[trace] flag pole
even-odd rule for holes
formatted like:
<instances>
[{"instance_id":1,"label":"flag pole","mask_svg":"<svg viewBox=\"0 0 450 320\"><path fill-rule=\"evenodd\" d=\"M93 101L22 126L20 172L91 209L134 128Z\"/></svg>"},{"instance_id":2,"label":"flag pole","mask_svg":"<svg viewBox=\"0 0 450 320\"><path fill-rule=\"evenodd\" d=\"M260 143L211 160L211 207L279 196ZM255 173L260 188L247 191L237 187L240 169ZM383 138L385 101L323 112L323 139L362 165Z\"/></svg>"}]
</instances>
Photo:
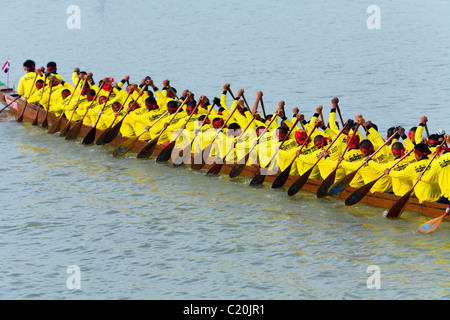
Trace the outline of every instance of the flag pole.
<instances>
[{"instance_id":1,"label":"flag pole","mask_svg":"<svg viewBox=\"0 0 450 320\"><path fill-rule=\"evenodd\" d=\"M7 78L7 86L9 89L9 80L10 66L10 58L8 55L9 69L8 67Z\"/></svg>"}]
</instances>

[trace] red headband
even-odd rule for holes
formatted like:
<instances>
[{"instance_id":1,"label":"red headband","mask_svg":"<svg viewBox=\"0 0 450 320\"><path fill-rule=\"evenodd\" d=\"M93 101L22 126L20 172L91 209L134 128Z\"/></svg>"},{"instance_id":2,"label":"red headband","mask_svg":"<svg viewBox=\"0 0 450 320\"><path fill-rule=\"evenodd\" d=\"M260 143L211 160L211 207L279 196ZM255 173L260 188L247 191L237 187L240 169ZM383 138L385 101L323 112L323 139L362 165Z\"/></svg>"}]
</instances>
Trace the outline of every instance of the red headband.
<instances>
[{"instance_id":1,"label":"red headband","mask_svg":"<svg viewBox=\"0 0 450 320\"><path fill-rule=\"evenodd\" d=\"M301 130L297 130L295 134L295 138L299 145L303 145L303 144L307 138L307 133L305 131ZM309 142L311 140L308 140L308 144Z\"/></svg>"},{"instance_id":2,"label":"red headband","mask_svg":"<svg viewBox=\"0 0 450 320\"><path fill-rule=\"evenodd\" d=\"M214 128L218 128L222 126L223 126L224 122L224 120L222 119L218 119L220 120L213 121L213 126Z\"/></svg>"},{"instance_id":3,"label":"red headband","mask_svg":"<svg viewBox=\"0 0 450 320\"><path fill-rule=\"evenodd\" d=\"M435 140L430 139L428 141L429 144L437 144L440 142Z\"/></svg>"},{"instance_id":4,"label":"red headband","mask_svg":"<svg viewBox=\"0 0 450 320\"><path fill-rule=\"evenodd\" d=\"M374 148L372 144L369 149L361 148L360 146L360 150L365 153L368 154L370 154L374 152Z\"/></svg>"},{"instance_id":5,"label":"red headband","mask_svg":"<svg viewBox=\"0 0 450 320\"><path fill-rule=\"evenodd\" d=\"M425 152L421 152L417 150L414 150L414 153L421 157L426 156L428 156L431 152L429 151Z\"/></svg>"},{"instance_id":6,"label":"red headband","mask_svg":"<svg viewBox=\"0 0 450 320\"><path fill-rule=\"evenodd\" d=\"M351 149L355 149L359 148L359 145L360 139L359 135L353 134L354 135L349 135L346 140L347 144L349 145L348 149L351 150Z\"/></svg>"},{"instance_id":7,"label":"red headband","mask_svg":"<svg viewBox=\"0 0 450 320\"><path fill-rule=\"evenodd\" d=\"M262 132L263 133L266 128L261 128L257 130L257 133L256 131L258 138Z\"/></svg>"},{"instance_id":8,"label":"red headband","mask_svg":"<svg viewBox=\"0 0 450 320\"><path fill-rule=\"evenodd\" d=\"M403 158L405 154L405 148L402 148L400 151L396 150L392 150L392 153L397 156L399 155Z\"/></svg>"},{"instance_id":9,"label":"red headband","mask_svg":"<svg viewBox=\"0 0 450 320\"><path fill-rule=\"evenodd\" d=\"M159 107L158 106L157 104L150 104L146 102L145 103L146 107L150 110L155 110Z\"/></svg>"},{"instance_id":10,"label":"red headband","mask_svg":"<svg viewBox=\"0 0 450 320\"><path fill-rule=\"evenodd\" d=\"M326 144L326 142L330 141L332 139L325 137L323 137L321 141L315 143L314 145L317 147L323 148Z\"/></svg>"},{"instance_id":11,"label":"red headband","mask_svg":"<svg viewBox=\"0 0 450 320\"><path fill-rule=\"evenodd\" d=\"M442 145L438 147L436 151L436 153L438 153L443 150L446 151L450 151L450 148L448 147L442 146Z\"/></svg>"}]
</instances>

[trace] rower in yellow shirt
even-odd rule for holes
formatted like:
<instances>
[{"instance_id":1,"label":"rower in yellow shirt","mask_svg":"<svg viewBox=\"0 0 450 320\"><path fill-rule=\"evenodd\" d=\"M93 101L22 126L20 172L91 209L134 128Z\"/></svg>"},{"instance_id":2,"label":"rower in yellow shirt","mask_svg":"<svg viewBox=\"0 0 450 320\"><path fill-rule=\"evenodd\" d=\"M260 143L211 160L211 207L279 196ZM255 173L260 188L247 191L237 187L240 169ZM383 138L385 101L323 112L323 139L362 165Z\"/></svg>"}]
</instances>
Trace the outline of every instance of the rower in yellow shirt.
<instances>
[{"instance_id":1,"label":"rower in yellow shirt","mask_svg":"<svg viewBox=\"0 0 450 320\"><path fill-rule=\"evenodd\" d=\"M57 106L57 101L61 96L61 92L66 89L70 90L70 92L74 92L74 87L70 84L52 75L47 79L52 83L51 90L50 112L55 113L56 110L58 110L58 117L62 110ZM38 102L45 108L49 102L50 92L50 86L46 85L43 90L42 96Z\"/></svg>"},{"instance_id":2,"label":"rower in yellow shirt","mask_svg":"<svg viewBox=\"0 0 450 320\"><path fill-rule=\"evenodd\" d=\"M378 146L379 152L375 155L373 155L375 151L374 143L368 139L364 139L359 144L359 148L365 159L351 162L347 160L343 160L340 165L349 173L359 169L358 173L361 175L365 185L380 177L379 171L369 166L367 162L372 161L379 163L383 163L387 162L387 154L390 150L385 146L380 149ZM387 175L383 175L371 189L371 193L377 192L392 193L392 179ZM371 124L368 124L362 116L358 114L355 118L355 122L359 124L365 128L367 133L370 130L374 129L374 130L368 134L378 134ZM374 139L377 140L378 136Z\"/></svg>"},{"instance_id":3,"label":"rower in yellow shirt","mask_svg":"<svg viewBox=\"0 0 450 320\"><path fill-rule=\"evenodd\" d=\"M417 143L414 148L414 154L416 161L411 163L402 170L392 170L386 169L385 173L392 177L409 179L411 183L415 183L418 178L419 174L423 172L430 160L429 156L431 152L427 145L423 143ZM415 195L419 200L420 204L425 201L429 201L433 202L438 200L440 197L440 191L439 184L435 181L430 184L420 181L419 181L414 189ZM429 172L430 168L429 167L424 176Z\"/></svg>"},{"instance_id":4,"label":"rower in yellow shirt","mask_svg":"<svg viewBox=\"0 0 450 320\"><path fill-rule=\"evenodd\" d=\"M53 76L53 77L57 78L60 82L64 82L65 81L63 77L57 73L57 64L53 61L51 61L47 63L47 67L46 72L48 75L48 79Z\"/></svg>"},{"instance_id":5,"label":"rower in yellow shirt","mask_svg":"<svg viewBox=\"0 0 450 320\"><path fill-rule=\"evenodd\" d=\"M431 169L424 174L425 175L419 174L418 178L421 182L426 184L430 186L437 182L439 185L441 193L440 194L440 198L436 201L439 203L447 204L447 213L450 213L450 148L442 146L437 149L437 155L430 168ZM450 144L450 135L444 135L444 138L447 143Z\"/></svg>"},{"instance_id":6,"label":"rower in yellow shirt","mask_svg":"<svg viewBox=\"0 0 450 320\"><path fill-rule=\"evenodd\" d=\"M340 144L336 143L328 150L329 146L333 140L335 140L337 135L331 129L327 128L321 120L317 119L315 125L320 128L325 132L321 134L319 130L319 133L313 139L316 150L306 155L300 155L298 159L304 163L308 167L308 171L314 164L318 164L314 168L318 168L321 178L317 180L322 180L329 176L329 175L336 167L337 163L335 163L339 158L341 156L342 152ZM345 176L345 169L339 168L336 173L336 179L339 180ZM317 163L318 159L324 156L325 155L325 159L321 160ZM324 133L328 130L330 135ZM336 161L328 161L328 157L332 160ZM327 150L326 156L323 152Z\"/></svg>"},{"instance_id":7,"label":"rower in yellow shirt","mask_svg":"<svg viewBox=\"0 0 450 320\"><path fill-rule=\"evenodd\" d=\"M391 145L391 150L395 157L393 159L383 163L378 163L374 161L369 161L368 166L376 170L377 170L380 175L387 169L392 167L396 161L402 158L406 153L406 147L400 142L398 141ZM413 181L408 177L397 177L391 174L393 193L398 196L403 196L409 191L413 184ZM411 154L405 158L391 169L389 170L400 171L404 170L411 162L416 161ZM414 195L414 193L411 194Z\"/></svg>"},{"instance_id":8,"label":"rower in yellow shirt","mask_svg":"<svg viewBox=\"0 0 450 320\"><path fill-rule=\"evenodd\" d=\"M23 67L25 71L25 75L24 75L20 78L19 83L17 89L17 93L22 96L29 95L27 98L31 97L36 91L38 89L32 87L35 82L35 78L37 82L37 80L43 80L43 76L42 74L40 75L36 73L35 62L32 60L27 60L23 63Z\"/></svg>"}]
</instances>

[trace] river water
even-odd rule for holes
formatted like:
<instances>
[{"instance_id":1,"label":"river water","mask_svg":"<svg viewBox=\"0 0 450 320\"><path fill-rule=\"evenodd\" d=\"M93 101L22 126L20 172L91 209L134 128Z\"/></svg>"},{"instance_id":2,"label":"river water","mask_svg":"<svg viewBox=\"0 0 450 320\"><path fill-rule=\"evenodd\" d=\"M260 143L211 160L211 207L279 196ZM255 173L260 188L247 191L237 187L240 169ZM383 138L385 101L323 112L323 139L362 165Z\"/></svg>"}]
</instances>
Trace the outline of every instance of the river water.
<instances>
[{"instance_id":1,"label":"river water","mask_svg":"<svg viewBox=\"0 0 450 320\"><path fill-rule=\"evenodd\" d=\"M339 199L320 199L305 190L290 198L284 190L272 190L269 185L251 189L246 178L212 177L180 167L139 160L132 152L124 158L113 158L111 146L84 146L78 141L67 141L26 123L18 124L3 113L0 117L0 188L1 202L0 235L0 299L140 299L157 300L224 299L331 300L449 299L449 223L443 223L435 233L424 235L417 232L418 226L430 219L413 212L405 212L400 219L393 221L384 218L385 210L361 204L349 208ZM331 98L337 95L344 118L352 118L358 113L377 124L383 136L389 126L401 125L408 129L418 124L420 116L428 115L430 132L448 128L449 100L450 3L446 1L376 1L380 11L380 29L369 29L366 22L371 15L366 1L229 1L222 3L207 1L173 1L164 3L153 1L79 1L81 29L68 29L70 1L38 1L25 0L2 3L1 60L11 59L10 86L17 86L23 61L33 58L40 67L52 60L58 63L60 74L69 81L74 67L93 73L95 81L109 75L118 80L127 73L134 82L149 74L158 84L168 78L177 90L189 89L197 95L220 96L223 83L230 83L233 91L244 88L247 100L253 101L257 90L263 91L266 110L273 113L279 100L285 100L288 111L296 106L310 118L319 103L329 110ZM380 275L380 287L372 289L374 275ZM81 274L78 290L71 276ZM8 82L3 73L0 82Z\"/></svg>"}]
</instances>

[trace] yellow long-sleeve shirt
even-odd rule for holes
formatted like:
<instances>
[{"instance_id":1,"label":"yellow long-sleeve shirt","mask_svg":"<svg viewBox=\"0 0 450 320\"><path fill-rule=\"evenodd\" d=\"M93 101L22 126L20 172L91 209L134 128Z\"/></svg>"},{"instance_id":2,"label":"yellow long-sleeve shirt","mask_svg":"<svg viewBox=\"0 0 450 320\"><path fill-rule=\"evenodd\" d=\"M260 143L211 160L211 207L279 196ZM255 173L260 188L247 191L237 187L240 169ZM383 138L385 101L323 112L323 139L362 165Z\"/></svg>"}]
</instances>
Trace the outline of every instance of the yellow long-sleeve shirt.
<instances>
[{"instance_id":1,"label":"yellow long-sleeve shirt","mask_svg":"<svg viewBox=\"0 0 450 320\"><path fill-rule=\"evenodd\" d=\"M441 196L445 197L450 199L450 152L448 152L435 159L432 164L430 168L422 178L421 182L425 183L431 186L437 182L440 188L441 192Z\"/></svg>"},{"instance_id":2,"label":"yellow long-sleeve shirt","mask_svg":"<svg viewBox=\"0 0 450 320\"><path fill-rule=\"evenodd\" d=\"M36 77L36 73L34 72L28 72L20 78L17 90L17 92L19 95L27 97L27 98L32 96L36 91L37 90L35 86L33 86L33 83L35 83L35 78L36 78L36 82L39 80L44 80L44 76L38 76Z\"/></svg>"},{"instance_id":3,"label":"yellow long-sleeve shirt","mask_svg":"<svg viewBox=\"0 0 450 320\"><path fill-rule=\"evenodd\" d=\"M399 178L403 178L410 179L411 183L415 183L419 174L422 173L425 168L428 164L430 160L428 159L421 159L421 160L411 163L402 170L392 170L389 172L389 176ZM425 201L429 201L433 202L439 199L440 195L440 189L438 183L436 182L430 184L422 181L419 181L414 189L415 195L421 203ZM431 169L428 167L427 172Z\"/></svg>"},{"instance_id":4,"label":"yellow long-sleeve shirt","mask_svg":"<svg viewBox=\"0 0 450 320\"><path fill-rule=\"evenodd\" d=\"M358 172L361 176L365 184L367 184L378 178L380 175L379 171L371 167L366 162L365 165L363 160L351 162L344 160L341 162L341 166L347 171L352 172L360 168ZM392 193L392 181L390 176L384 174L374 185L371 190L372 193L376 192L387 193ZM384 163L386 158L384 154L380 153L373 157L371 161L375 161L379 163Z\"/></svg>"},{"instance_id":5,"label":"yellow long-sleeve shirt","mask_svg":"<svg viewBox=\"0 0 450 320\"><path fill-rule=\"evenodd\" d=\"M398 196L402 196L406 194L410 189L412 187L413 183L411 179L402 177L397 177L391 174L393 193ZM405 169L410 163L405 159L393 167L392 167L398 159L395 159L381 164L374 161L369 161L368 163L370 167L378 171L380 175L384 172L384 170L388 168L393 168L391 170L397 171L401 171Z\"/></svg>"}]
</instances>

